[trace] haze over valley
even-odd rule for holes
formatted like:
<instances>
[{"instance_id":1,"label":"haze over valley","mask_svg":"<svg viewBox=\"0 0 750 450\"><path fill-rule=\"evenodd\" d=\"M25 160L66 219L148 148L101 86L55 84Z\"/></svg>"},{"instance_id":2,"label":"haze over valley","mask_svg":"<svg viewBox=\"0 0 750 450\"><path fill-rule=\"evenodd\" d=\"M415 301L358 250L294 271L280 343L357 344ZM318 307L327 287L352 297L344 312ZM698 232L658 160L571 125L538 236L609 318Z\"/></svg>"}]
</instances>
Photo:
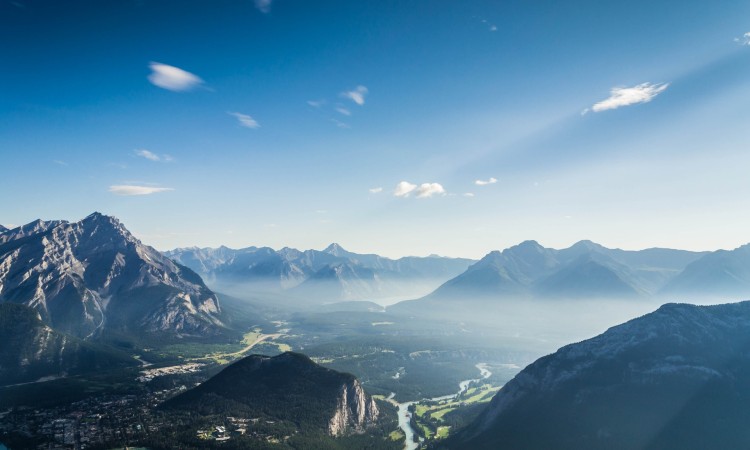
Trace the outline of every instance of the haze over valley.
<instances>
[{"instance_id":1,"label":"haze over valley","mask_svg":"<svg viewBox=\"0 0 750 450\"><path fill-rule=\"evenodd\" d=\"M0 337L0 450L247 450L690 450L750 448L750 194L748 126L750 119L750 3L722 0L645 1L344 0L0 0Z\"/></svg>"}]
</instances>

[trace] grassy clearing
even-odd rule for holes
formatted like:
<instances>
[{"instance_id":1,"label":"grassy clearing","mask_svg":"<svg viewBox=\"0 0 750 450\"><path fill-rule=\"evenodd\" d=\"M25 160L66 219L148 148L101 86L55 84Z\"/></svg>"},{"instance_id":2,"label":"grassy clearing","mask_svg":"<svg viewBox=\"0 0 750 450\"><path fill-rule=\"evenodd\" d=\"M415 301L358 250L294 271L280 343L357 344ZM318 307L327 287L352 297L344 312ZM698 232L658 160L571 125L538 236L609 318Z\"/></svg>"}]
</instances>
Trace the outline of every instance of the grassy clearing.
<instances>
[{"instance_id":1,"label":"grassy clearing","mask_svg":"<svg viewBox=\"0 0 750 450\"><path fill-rule=\"evenodd\" d=\"M398 441L404 439L405 439L405 435L402 430L398 429L391 432L389 435L390 440L394 441Z\"/></svg>"},{"instance_id":2,"label":"grassy clearing","mask_svg":"<svg viewBox=\"0 0 750 450\"><path fill-rule=\"evenodd\" d=\"M437 432L435 438L440 439L448 437L450 428L449 426L441 426L437 428Z\"/></svg>"},{"instance_id":3,"label":"grassy clearing","mask_svg":"<svg viewBox=\"0 0 750 450\"><path fill-rule=\"evenodd\" d=\"M436 404L427 402L415 404L414 414L418 426L427 440L434 439L441 439L447 437L450 432L450 426L444 425L445 421L444 416L458 409L475 404L489 402L495 394L502 387L485 384L484 385L470 388L458 398L448 401L441 402Z\"/></svg>"},{"instance_id":4,"label":"grassy clearing","mask_svg":"<svg viewBox=\"0 0 750 450\"><path fill-rule=\"evenodd\" d=\"M488 385L485 385L480 388L476 389L475 394L461 400L464 403L469 404L478 402L483 401L489 401L495 393L499 391L500 387L496 387ZM487 386L487 388L484 387Z\"/></svg>"},{"instance_id":5,"label":"grassy clearing","mask_svg":"<svg viewBox=\"0 0 750 450\"><path fill-rule=\"evenodd\" d=\"M433 433L431 429L422 423L421 422L417 422L417 424L421 430L423 435L424 435L425 439L429 440L433 438Z\"/></svg>"},{"instance_id":6,"label":"grassy clearing","mask_svg":"<svg viewBox=\"0 0 750 450\"><path fill-rule=\"evenodd\" d=\"M453 407L449 407L442 409L434 411L431 413L431 417L440 421L443 421L443 416L448 413L457 409L459 407L457 406Z\"/></svg>"}]
</instances>

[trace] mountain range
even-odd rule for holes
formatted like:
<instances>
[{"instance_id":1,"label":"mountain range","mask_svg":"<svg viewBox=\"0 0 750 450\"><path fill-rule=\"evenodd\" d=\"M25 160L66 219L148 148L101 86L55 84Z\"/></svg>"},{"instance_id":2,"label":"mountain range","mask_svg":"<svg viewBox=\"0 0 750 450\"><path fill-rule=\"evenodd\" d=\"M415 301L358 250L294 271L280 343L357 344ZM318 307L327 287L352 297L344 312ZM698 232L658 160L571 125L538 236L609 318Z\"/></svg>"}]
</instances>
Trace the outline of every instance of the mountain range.
<instances>
[{"instance_id":1,"label":"mountain range","mask_svg":"<svg viewBox=\"0 0 750 450\"><path fill-rule=\"evenodd\" d=\"M407 312L461 308L471 304L481 305L509 303L534 299L643 299L704 301L739 300L750 298L750 244L730 251L700 252L655 248L637 251L610 249L589 241L581 241L568 248L559 250L544 247L534 241L526 241L503 251L493 251L458 276L446 282L430 294L418 300L402 302L389 308L389 312Z\"/></svg>"},{"instance_id":2,"label":"mountain range","mask_svg":"<svg viewBox=\"0 0 750 450\"><path fill-rule=\"evenodd\" d=\"M425 257L406 257L395 260L372 254L359 254L347 251L335 243L322 250L300 250L288 248L277 250L266 247L249 247L235 250L226 247L212 248L185 248L168 251L165 255L197 272L211 285L223 290L227 285L237 285L247 291L274 293L304 300L308 304L315 304L354 300L372 300L396 298L413 298L431 291L443 282L461 274L474 260L433 256Z\"/></svg>"},{"instance_id":3,"label":"mountain range","mask_svg":"<svg viewBox=\"0 0 750 450\"><path fill-rule=\"evenodd\" d=\"M26 305L38 313L43 322L55 330L80 339L98 338L104 334L149 337L174 337L219 335L225 331L218 298L191 269L176 263L137 239L115 218L95 213L77 222L40 220L0 233L0 303L14 303Z\"/></svg>"},{"instance_id":4,"label":"mountain range","mask_svg":"<svg viewBox=\"0 0 750 450\"><path fill-rule=\"evenodd\" d=\"M529 365L499 391L487 409L473 423L441 445L448 448L505 449L693 449L750 447L750 429L746 426L750 417L750 301L733 304L698 306L683 304L666 304L654 312L615 327L594 338L567 346Z\"/></svg>"}]
</instances>

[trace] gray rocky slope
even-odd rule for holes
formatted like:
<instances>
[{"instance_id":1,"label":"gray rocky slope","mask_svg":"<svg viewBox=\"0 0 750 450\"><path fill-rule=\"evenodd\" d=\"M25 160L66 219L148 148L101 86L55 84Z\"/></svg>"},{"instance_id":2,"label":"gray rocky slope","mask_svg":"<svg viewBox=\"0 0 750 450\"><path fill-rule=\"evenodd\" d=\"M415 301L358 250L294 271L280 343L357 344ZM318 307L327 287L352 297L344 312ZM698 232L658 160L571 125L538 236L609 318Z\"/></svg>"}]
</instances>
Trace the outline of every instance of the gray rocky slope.
<instances>
[{"instance_id":1,"label":"gray rocky slope","mask_svg":"<svg viewBox=\"0 0 750 450\"><path fill-rule=\"evenodd\" d=\"M219 317L220 309L218 298L193 271L172 261L154 249L141 243L116 218L94 213L78 222L56 221L38 221L0 233L0 301L24 304L36 310L44 322L59 331L81 338L93 338L105 332L133 334L181 336L202 336L220 334L225 329Z\"/></svg>"}]
</instances>

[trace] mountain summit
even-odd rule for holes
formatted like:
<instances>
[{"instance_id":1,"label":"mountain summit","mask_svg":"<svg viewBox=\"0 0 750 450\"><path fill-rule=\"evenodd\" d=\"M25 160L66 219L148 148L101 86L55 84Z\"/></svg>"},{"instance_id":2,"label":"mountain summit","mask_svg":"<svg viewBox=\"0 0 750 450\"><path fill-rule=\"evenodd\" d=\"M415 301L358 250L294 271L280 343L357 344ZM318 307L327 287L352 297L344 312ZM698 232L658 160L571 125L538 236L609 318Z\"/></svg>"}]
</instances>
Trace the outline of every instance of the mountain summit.
<instances>
[{"instance_id":1,"label":"mountain summit","mask_svg":"<svg viewBox=\"0 0 750 450\"><path fill-rule=\"evenodd\" d=\"M96 212L75 223L64 221L36 221L0 234L0 301L25 304L37 311L45 322L55 329L82 338L90 338L102 333L124 333L167 336L210 335L221 333L224 328L219 318L220 309L218 298L204 284L200 277L191 270L172 261L151 247L144 245L130 233L118 219Z\"/></svg>"}]
</instances>

